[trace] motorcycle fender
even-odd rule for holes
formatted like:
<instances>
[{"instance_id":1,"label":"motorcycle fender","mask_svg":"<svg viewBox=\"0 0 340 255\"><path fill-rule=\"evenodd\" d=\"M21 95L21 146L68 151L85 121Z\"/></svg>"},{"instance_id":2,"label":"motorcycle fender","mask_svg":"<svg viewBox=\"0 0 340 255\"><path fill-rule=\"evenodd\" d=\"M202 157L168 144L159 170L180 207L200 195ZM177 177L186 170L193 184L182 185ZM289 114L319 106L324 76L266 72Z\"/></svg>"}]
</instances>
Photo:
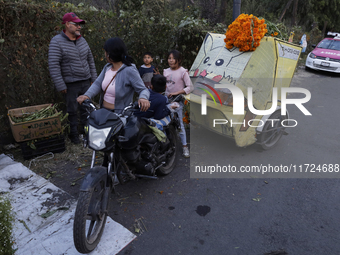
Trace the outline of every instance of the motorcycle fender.
<instances>
[{"instance_id":1,"label":"motorcycle fender","mask_svg":"<svg viewBox=\"0 0 340 255\"><path fill-rule=\"evenodd\" d=\"M80 191L90 191L95 185L97 183L103 180L103 181L107 182L107 169L104 167L97 167L99 166L91 168L85 177L82 184L81 183Z\"/></svg>"}]
</instances>

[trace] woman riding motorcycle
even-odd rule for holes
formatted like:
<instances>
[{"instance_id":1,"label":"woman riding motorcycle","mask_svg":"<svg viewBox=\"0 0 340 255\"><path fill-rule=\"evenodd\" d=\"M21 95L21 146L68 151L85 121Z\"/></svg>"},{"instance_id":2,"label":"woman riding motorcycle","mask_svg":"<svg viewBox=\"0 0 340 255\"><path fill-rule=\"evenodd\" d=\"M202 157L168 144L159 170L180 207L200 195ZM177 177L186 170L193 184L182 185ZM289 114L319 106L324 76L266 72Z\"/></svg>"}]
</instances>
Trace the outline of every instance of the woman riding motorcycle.
<instances>
[{"instance_id":1,"label":"woman riding motorcycle","mask_svg":"<svg viewBox=\"0 0 340 255\"><path fill-rule=\"evenodd\" d=\"M82 104L84 100L92 98L101 92L99 104L100 102L100 106L110 110L114 109L116 113L120 113L127 106L133 101L133 91L137 92L139 95L138 103L141 111L146 111L150 107L149 98L150 93L144 84L135 65L133 63L132 65L133 59L128 55L126 46L120 38L116 37L107 40L104 45L105 55L107 63L98 77L85 94L78 97L76 101L80 104Z\"/></svg>"}]
</instances>

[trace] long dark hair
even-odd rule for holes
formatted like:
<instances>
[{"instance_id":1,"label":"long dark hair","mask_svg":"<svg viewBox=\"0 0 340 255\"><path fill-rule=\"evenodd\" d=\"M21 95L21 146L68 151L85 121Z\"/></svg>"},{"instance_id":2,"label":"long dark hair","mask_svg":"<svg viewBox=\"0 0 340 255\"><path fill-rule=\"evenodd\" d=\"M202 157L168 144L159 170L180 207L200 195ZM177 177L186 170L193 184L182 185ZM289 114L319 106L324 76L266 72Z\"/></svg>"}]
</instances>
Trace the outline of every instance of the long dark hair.
<instances>
[{"instance_id":1,"label":"long dark hair","mask_svg":"<svg viewBox=\"0 0 340 255\"><path fill-rule=\"evenodd\" d=\"M176 64L177 62L179 67L180 67L182 63L182 54L177 50L172 50L168 52L168 59L171 53L176 61Z\"/></svg>"},{"instance_id":2,"label":"long dark hair","mask_svg":"<svg viewBox=\"0 0 340 255\"><path fill-rule=\"evenodd\" d=\"M133 59L132 57L128 55L127 48L123 40L118 37L114 37L107 40L104 45L104 49L108 54L110 60L114 62L118 62L122 61L125 65L129 66L133 63Z\"/></svg>"}]
</instances>

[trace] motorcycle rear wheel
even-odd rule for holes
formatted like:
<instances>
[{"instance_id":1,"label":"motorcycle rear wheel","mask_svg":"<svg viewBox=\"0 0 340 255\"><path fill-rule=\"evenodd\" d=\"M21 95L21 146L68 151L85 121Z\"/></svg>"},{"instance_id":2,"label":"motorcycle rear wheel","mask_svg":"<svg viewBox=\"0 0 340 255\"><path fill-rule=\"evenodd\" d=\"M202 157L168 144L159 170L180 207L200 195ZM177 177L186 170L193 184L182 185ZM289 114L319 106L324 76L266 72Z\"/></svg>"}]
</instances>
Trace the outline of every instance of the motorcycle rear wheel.
<instances>
[{"instance_id":1,"label":"motorcycle rear wheel","mask_svg":"<svg viewBox=\"0 0 340 255\"><path fill-rule=\"evenodd\" d=\"M171 155L168 157L167 157L165 165L157 169L157 174L162 175L166 175L172 172L175 166L179 152L178 154L178 148L179 144L178 141L178 137L175 128L172 127L172 125L169 129L168 140L169 138L170 144L170 148L172 151Z\"/></svg>"},{"instance_id":2,"label":"motorcycle rear wheel","mask_svg":"<svg viewBox=\"0 0 340 255\"><path fill-rule=\"evenodd\" d=\"M78 252L86 254L94 250L98 244L103 233L107 216L107 212L108 204L109 199L104 199L105 195L107 197L109 195L104 193L109 192L109 187L108 189L103 181L97 183L95 187L90 191L81 191L79 196L75 214L73 230L74 243L76 248Z\"/></svg>"}]
</instances>

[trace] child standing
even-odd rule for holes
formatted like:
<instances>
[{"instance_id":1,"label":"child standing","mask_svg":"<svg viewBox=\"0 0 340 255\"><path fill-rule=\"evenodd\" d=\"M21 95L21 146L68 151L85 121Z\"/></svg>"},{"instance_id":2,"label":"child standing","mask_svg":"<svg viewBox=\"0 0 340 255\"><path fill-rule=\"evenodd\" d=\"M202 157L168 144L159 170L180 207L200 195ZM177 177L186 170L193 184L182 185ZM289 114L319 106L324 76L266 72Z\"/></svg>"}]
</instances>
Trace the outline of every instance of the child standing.
<instances>
[{"instance_id":1,"label":"child standing","mask_svg":"<svg viewBox=\"0 0 340 255\"><path fill-rule=\"evenodd\" d=\"M143 56L143 60L144 64L139 68L139 72L142 79L144 83L147 88L150 88L151 84L151 80L153 76L155 67L151 64L153 61L152 53L150 52L145 52Z\"/></svg>"},{"instance_id":2,"label":"child standing","mask_svg":"<svg viewBox=\"0 0 340 255\"><path fill-rule=\"evenodd\" d=\"M182 56L180 52L176 50L171 50L168 54L168 60L169 68L165 69L162 74L167 78L167 83L166 94L170 97L175 96L181 94L189 94L193 89L193 87L187 70L181 66L182 60ZM183 102L181 102L179 107L175 110L178 114L180 122L181 129L180 136L183 147L183 156L188 158L190 156L189 151L187 144L186 138L186 134L183 121Z\"/></svg>"}]
</instances>

